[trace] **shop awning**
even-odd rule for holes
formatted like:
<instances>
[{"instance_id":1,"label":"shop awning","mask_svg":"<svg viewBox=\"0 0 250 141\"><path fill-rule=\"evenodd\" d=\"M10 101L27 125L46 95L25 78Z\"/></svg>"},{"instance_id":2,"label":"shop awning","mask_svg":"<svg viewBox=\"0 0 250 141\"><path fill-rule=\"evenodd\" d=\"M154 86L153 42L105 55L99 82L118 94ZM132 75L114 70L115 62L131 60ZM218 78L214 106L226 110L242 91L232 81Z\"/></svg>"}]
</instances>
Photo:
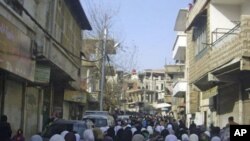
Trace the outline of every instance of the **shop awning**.
<instances>
[{"instance_id":1,"label":"shop awning","mask_svg":"<svg viewBox=\"0 0 250 141\"><path fill-rule=\"evenodd\" d=\"M64 95L64 100L67 101L79 103L84 104L86 104L87 98L87 94L79 91L65 90Z\"/></svg>"}]
</instances>

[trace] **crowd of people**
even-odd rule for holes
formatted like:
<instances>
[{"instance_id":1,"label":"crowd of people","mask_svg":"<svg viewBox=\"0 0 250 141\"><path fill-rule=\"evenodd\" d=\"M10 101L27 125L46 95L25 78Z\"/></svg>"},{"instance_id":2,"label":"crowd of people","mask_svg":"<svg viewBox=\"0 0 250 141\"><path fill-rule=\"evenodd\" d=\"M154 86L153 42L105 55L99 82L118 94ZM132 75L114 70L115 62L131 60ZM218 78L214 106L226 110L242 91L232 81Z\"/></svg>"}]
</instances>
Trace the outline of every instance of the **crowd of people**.
<instances>
[{"instance_id":1,"label":"crowd of people","mask_svg":"<svg viewBox=\"0 0 250 141\"><path fill-rule=\"evenodd\" d=\"M122 120L116 119L116 125L112 127L106 128L99 128L95 127L85 130L82 135L68 131L64 131L60 134L56 134L51 137L49 141L80 141L80 137L82 136L84 141L230 141L230 136L229 129L230 125L237 125L232 116L228 118L228 124L222 130L218 127L211 125L208 130L203 126L197 126L194 122L187 128L182 120L177 121L177 120L159 116L146 115L144 116L132 116L128 119ZM5 117L1 117L0 130L0 135L1 141L10 141L11 130L10 126L7 121L7 117L3 116ZM11 141L26 141L22 135L22 130L18 130L16 134ZM42 141L41 135L35 135L30 138L30 141ZM3 130L2 126L9 130Z\"/></svg>"}]
</instances>

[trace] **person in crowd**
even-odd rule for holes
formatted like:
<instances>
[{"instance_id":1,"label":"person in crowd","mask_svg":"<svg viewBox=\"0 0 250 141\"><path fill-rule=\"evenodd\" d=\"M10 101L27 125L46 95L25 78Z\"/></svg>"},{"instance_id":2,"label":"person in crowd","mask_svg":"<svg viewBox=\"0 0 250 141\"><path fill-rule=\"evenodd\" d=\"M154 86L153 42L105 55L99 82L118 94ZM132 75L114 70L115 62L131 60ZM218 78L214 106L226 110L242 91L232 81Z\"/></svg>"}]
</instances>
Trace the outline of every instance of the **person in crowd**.
<instances>
[{"instance_id":1,"label":"person in crowd","mask_svg":"<svg viewBox=\"0 0 250 141\"><path fill-rule=\"evenodd\" d=\"M122 136L124 132L124 129L122 128L120 129L119 129L115 138L117 138L114 140L118 141L122 141Z\"/></svg>"},{"instance_id":2,"label":"person in crowd","mask_svg":"<svg viewBox=\"0 0 250 141\"><path fill-rule=\"evenodd\" d=\"M65 141L63 137L61 135L57 134L56 134L52 136L49 141Z\"/></svg>"},{"instance_id":3,"label":"person in crowd","mask_svg":"<svg viewBox=\"0 0 250 141\"><path fill-rule=\"evenodd\" d=\"M96 141L102 141L104 139L104 135L101 129L99 128L93 128L93 132L95 140Z\"/></svg>"},{"instance_id":4,"label":"person in crowd","mask_svg":"<svg viewBox=\"0 0 250 141\"><path fill-rule=\"evenodd\" d=\"M54 113L50 116L52 117L49 117L43 126L43 130L46 131L49 126L55 121L59 119L59 112L55 112L57 111L53 112Z\"/></svg>"},{"instance_id":5,"label":"person in crowd","mask_svg":"<svg viewBox=\"0 0 250 141\"><path fill-rule=\"evenodd\" d=\"M234 121L234 117L232 116L231 115L228 119L228 124L225 126L236 125L240 125Z\"/></svg>"},{"instance_id":6,"label":"person in crowd","mask_svg":"<svg viewBox=\"0 0 250 141\"><path fill-rule=\"evenodd\" d=\"M216 136L212 137L211 141L221 141L220 137Z\"/></svg>"},{"instance_id":7,"label":"person in crowd","mask_svg":"<svg viewBox=\"0 0 250 141\"><path fill-rule=\"evenodd\" d=\"M133 136L132 141L144 141L144 139L143 135L139 134L137 134Z\"/></svg>"},{"instance_id":8,"label":"person in crowd","mask_svg":"<svg viewBox=\"0 0 250 141\"><path fill-rule=\"evenodd\" d=\"M31 135L30 141L43 141L42 137L39 135L33 135L32 137Z\"/></svg>"},{"instance_id":9,"label":"person in crowd","mask_svg":"<svg viewBox=\"0 0 250 141\"><path fill-rule=\"evenodd\" d=\"M216 137L220 137L220 128L218 127L214 127L211 131L211 137L218 136Z\"/></svg>"},{"instance_id":10,"label":"person in crowd","mask_svg":"<svg viewBox=\"0 0 250 141\"><path fill-rule=\"evenodd\" d=\"M230 128L228 127L226 127L222 129L220 135L222 141L230 141Z\"/></svg>"},{"instance_id":11,"label":"person in crowd","mask_svg":"<svg viewBox=\"0 0 250 141\"><path fill-rule=\"evenodd\" d=\"M190 134L196 133L197 131L197 127L194 121L191 122L193 123L191 123L189 128L190 132Z\"/></svg>"},{"instance_id":12,"label":"person in crowd","mask_svg":"<svg viewBox=\"0 0 250 141\"><path fill-rule=\"evenodd\" d=\"M200 137L200 141L210 141L210 133L208 131L204 131L206 132L201 133Z\"/></svg>"},{"instance_id":13,"label":"person in crowd","mask_svg":"<svg viewBox=\"0 0 250 141\"><path fill-rule=\"evenodd\" d=\"M169 130L167 129L163 129L161 133L162 138L165 139L168 134L169 136Z\"/></svg>"},{"instance_id":14,"label":"person in crowd","mask_svg":"<svg viewBox=\"0 0 250 141\"><path fill-rule=\"evenodd\" d=\"M75 133L76 141L80 141L80 135L77 133Z\"/></svg>"},{"instance_id":15,"label":"person in crowd","mask_svg":"<svg viewBox=\"0 0 250 141\"><path fill-rule=\"evenodd\" d=\"M66 131L62 131L60 135L64 138L67 133L69 133L69 132L65 130Z\"/></svg>"},{"instance_id":16,"label":"person in crowd","mask_svg":"<svg viewBox=\"0 0 250 141\"><path fill-rule=\"evenodd\" d=\"M146 140L146 141L150 139L150 136L148 131L146 130L144 130L140 133L144 136L144 140Z\"/></svg>"},{"instance_id":17,"label":"person in crowd","mask_svg":"<svg viewBox=\"0 0 250 141\"><path fill-rule=\"evenodd\" d=\"M104 141L114 141L112 137L108 136L105 136L103 140Z\"/></svg>"},{"instance_id":18,"label":"person in crowd","mask_svg":"<svg viewBox=\"0 0 250 141\"><path fill-rule=\"evenodd\" d=\"M3 141L8 141L12 138L11 137L12 132L10 124L7 122L7 117L6 115L2 115L1 117L0 124L0 139Z\"/></svg>"},{"instance_id":19,"label":"person in crowd","mask_svg":"<svg viewBox=\"0 0 250 141\"><path fill-rule=\"evenodd\" d=\"M84 141L95 141L94 135L92 129L88 129L84 131L83 135Z\"/></svg>"},{"instance_id":20,"label":"person in crowd","mask_svg":"<svg viewBox=\"0 0 250 141\"><path fill-rule=\"evenodd\" d=\"M182 134L181 139L181 141L189 141L189 138L187 134Z\"/></svg>"},{"instance_id":21,"label":"person in crowd","mask_svg":"<svg viewBox=\"0 0 250 141\"><path fill-rule=\"evenodd\" d=\"M106 137L107 136L108 136L112 138L114 141L115 139L115 132L114 127L110 127L107 131Z\"/></svg>"},{"instance_id":22,"label":"person in crowd","mask_svg":"<svg viewBox=\"0 0 250 141\"><path fill-rule=\"evenodd\" d=\"M65 136L65 138L64 136L65 141L76 141L76 137L74 133L70 132L68 132Z\"/></svg>"},{"instance_id":23,"label":"person in crowd","mask_svg":"<svg viewBox=\"0 0 250 141\"><path fill-rule=\"evenodd\" d=\"M199 141L199 137L195 134L191 134L189 138L189 141Z\"/></svg>"},{"instance_id":24,"label":"person in crowd","mask_svg":"<svg viewBox=\"0 0 250 141\"><path fill-rule=\"evenodd\" d=\"M171 135L166 136L165 141L178 141L177 137L175 135L169 134Z\"/></svg>"},{"instance_id":25,"label":"person in crowd","mask_svg":"<svg viewBox=\"0 0 250 141\"><path fill-rule=\"evenodd\" d=\"M17 132L13 137L11 141L25 141L25 136L24 138L22 129L18 129Z\"/></svg>"}]
</instances>

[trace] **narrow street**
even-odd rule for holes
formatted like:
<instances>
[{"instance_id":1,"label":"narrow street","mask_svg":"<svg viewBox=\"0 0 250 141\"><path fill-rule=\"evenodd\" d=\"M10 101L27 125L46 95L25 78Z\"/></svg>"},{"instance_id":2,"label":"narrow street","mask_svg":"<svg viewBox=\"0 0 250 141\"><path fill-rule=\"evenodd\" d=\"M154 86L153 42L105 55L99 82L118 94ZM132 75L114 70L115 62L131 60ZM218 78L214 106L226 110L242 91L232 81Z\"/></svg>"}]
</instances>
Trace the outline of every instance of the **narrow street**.
<instances>
[{"instance_id":1,"label":"narrow street","mask_svg":"<svg viewBox=\"0 0 250 141\"><path fill-rule=\"evenodd\" d=\"M172 1L161 0L155 1L129 0L124 1L82 0L0 0L0 141L163 141L218 141L243 140L237 137L250 137L250 108L250 46L250 0L194 0Z\"/></svg>"}]
</instances>

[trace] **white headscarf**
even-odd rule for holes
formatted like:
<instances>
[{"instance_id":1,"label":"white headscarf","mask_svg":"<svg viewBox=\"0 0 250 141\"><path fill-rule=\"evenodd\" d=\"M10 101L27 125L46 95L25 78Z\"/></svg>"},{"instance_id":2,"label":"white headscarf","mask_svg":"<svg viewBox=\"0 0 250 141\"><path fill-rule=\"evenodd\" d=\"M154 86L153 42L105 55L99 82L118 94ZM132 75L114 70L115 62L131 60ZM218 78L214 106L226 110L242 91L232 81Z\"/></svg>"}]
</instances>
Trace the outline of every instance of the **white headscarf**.
<instances>
[{"instance_id":1,"label":"white headscarf","mask_svg":"<svg viewBox=\"0 0 250 141\"><path fill-rule=\"evenodd\" d=\"M173 129L173 126L170 124L168 124L167 127L167 129Z\"/></svg>"},{"instance_id":2,"label":"white headscarf","mask_svg":"<svg viewBox=\"0 0 250 141\"><path fill-rule=\"evenodd\" d=\"M80 135L76 133L75 135L76 139L76 141L80 141Z\"/></svg>"},{"instance_id":3,"label":"white headscarf","mask_svg":"<svg viewBox=\"0 0 250 141\"><path fill-rule=\"evenodd\" d=\"M221 141L221 139L219 137L215 136L210 140L213 141Z\"/></svg>"},{"instance_id":4,"label":"white headscarf","mask_svg":"<svg viewBox=\"0 0 250 141\"><path fill-rule=\"evenodd\" d=\"M143 135L139 134L137 134L132 137L132 141L144 141L144 139Z\"/></svg>"},{"instance_id":5,"label":"white headscarf","mask_svg":"<svg viewBox=\"0 0 250 141\"><path fill-rule=\"evenodd\" d=\"M115 131L115 136L119 130L119 129L123 128L119 125L117 125L117 127L116 125L114 129Z\"/></svg>"},{"instance_id":6,"label":"white headscarf","mask_svg":"<svg viewBox=\"0 0 250 141\"><path fill-rule=\"evenodd\" d=\"M30 139L30 141L43 141L42 137L39 135L33 135Z\"/></svg>"},{"instance_id":7,"label":"white headscarf","mask_svg":"<svg viewBox=\"0 0 250 141\"><path fill-rule=\"evenodd\" d=\"M155 131L159 132L160 134L162 130L161 131L161 126L157 125L155 129Z\"/></svg>"},{"instance_id":8,"label":"white headscarf","mask_svg":"<svg viewBox=\"0 0 250 141\"><path fill-rule=\"evenodd\" d=\"M174 135L167 135L165 139L165 141L177 141L177 137Z\"/></svg>"},{"instance_id":9,"label":"white headscarf","mask_svg":"<svg viewBox=\"0 0 250 141\"><path fill-rule=\"evenodd\" d=\"M134 126L132 129L131 127L132 134L134 134L137 130Z\"/></svg>"},{"instance_id":10,"label":"white headscarf","mask_svg":"<svg viewBox=\"0 0 250 141\"><path fill-rule=\"evenodd\" d=\"M147 130L151 136L153 134L153 130L152 126L148 126L147 129Z\"/></svg>"},{"instance_id":11,"label":"white headscarf","mask_svg":"<svg viewBox=\"0 0 250 141\"><path fill-rule=\"evenodd\" d=\"M95 140L94 135L92 129L88 129L84 131L83 135L84 141L94 141Z\"/></svg>"},{"instance_id":12,"label":"white headscarf","mask_svg":"<svg viewBox=\"0 0 250 141\"><path fill-rule=\"evenodd\" d=\"M57 134L56 134L52 136L49 141L65 141L63 137L61 135Z\"/></svg>"},{"instance_id":13,"label":"white headscarf","mask_svg":"<svg viewBox=\"0 0 250 141\"><path fill-rule=\"evenodd\" d=\"M182 140L183 141L189 141L189 138L187 134L182 134L181 138Z\"/></svg>"},{"instance_id":14,"label":"white headscarf","mask_svg":"<svg viewBox=\"0 0 250 141\"><path fill-rule=\"evenodd\" d=\"M62 131L61 134L61 136L64 138L65 137L68 132L69 134L69 132L65 130L66 131Z\"/></svg>"},{"instance_id":15,"label":"white headscarf","mask_svg":"<svg viewBox=\"0 0 250 141\"><path fill-rule=\"evenodd\" d=\"M195 134L191 134L189 139L191 140L189 141L199 141L199 139L197 135Z\"/></svg>"},{"instance_id":16,"label":"white headscarf","mask_svg":"<svg viewBox=\"0 0 250 141\"><path fill-rule=\"evenodd\" d=\"M206 134L210 139L211 136L209 131L205 131L204 134Z\"/></svg>"}]
</instances>

